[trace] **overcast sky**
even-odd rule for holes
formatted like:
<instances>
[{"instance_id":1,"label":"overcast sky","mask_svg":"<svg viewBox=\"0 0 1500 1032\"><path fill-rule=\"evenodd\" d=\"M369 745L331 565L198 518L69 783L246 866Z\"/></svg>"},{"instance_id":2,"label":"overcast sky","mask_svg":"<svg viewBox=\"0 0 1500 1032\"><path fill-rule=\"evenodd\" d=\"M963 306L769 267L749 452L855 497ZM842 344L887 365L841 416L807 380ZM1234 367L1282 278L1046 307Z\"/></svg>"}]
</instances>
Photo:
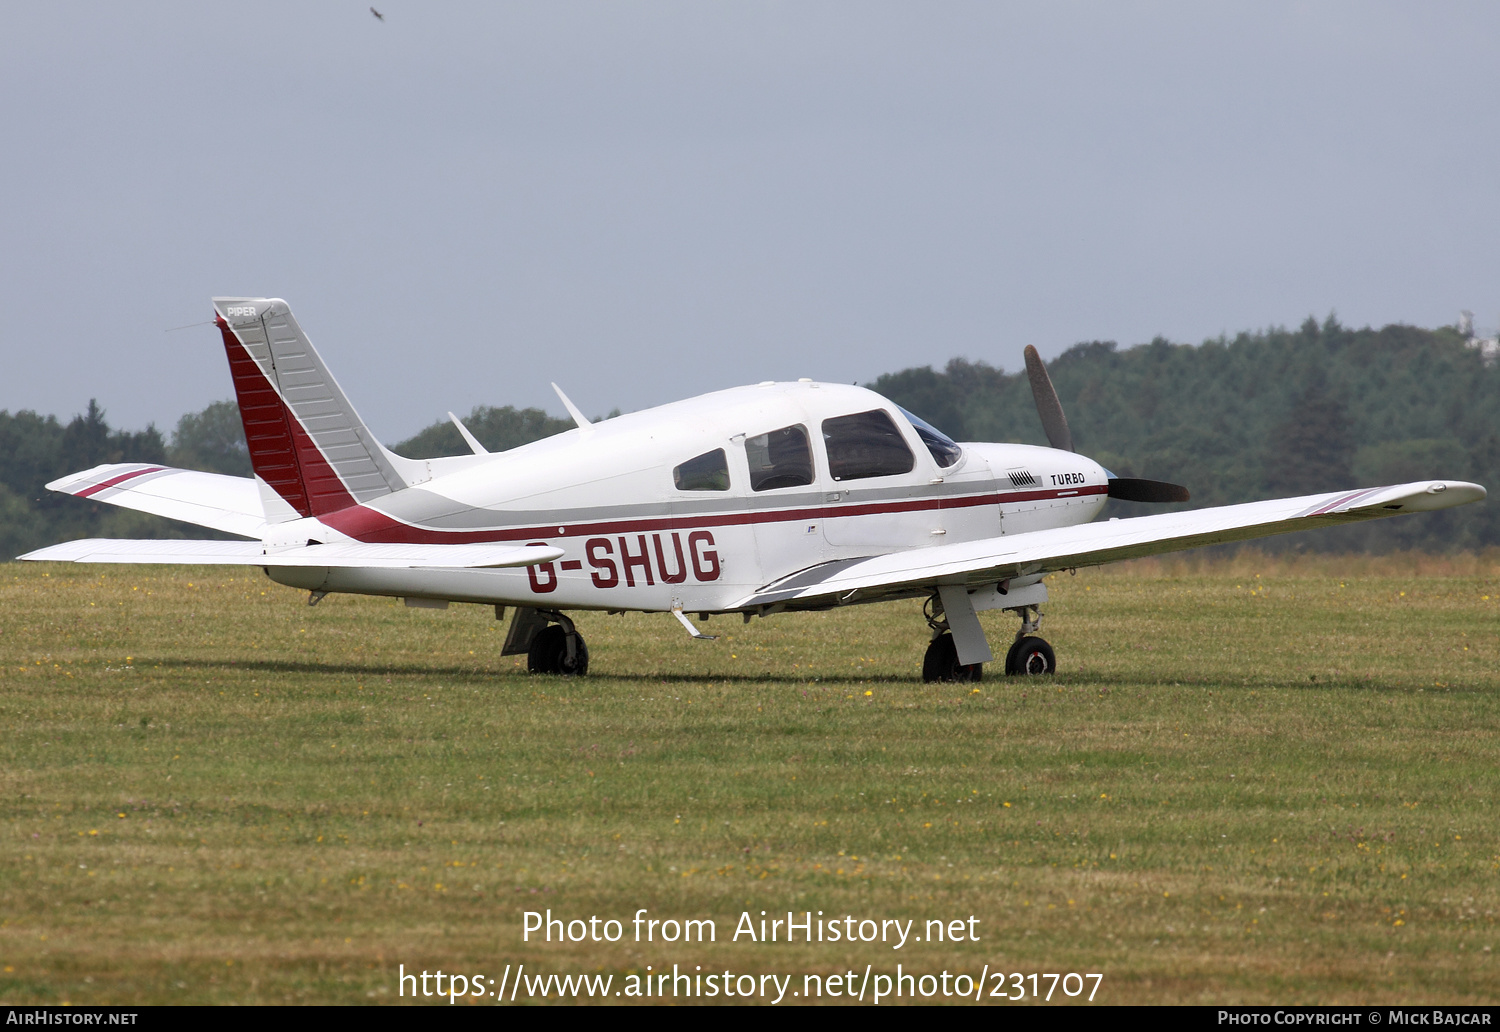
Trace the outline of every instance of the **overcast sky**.
<instances>
[{"instance_id":1,"label":"overcast sky","mask_svg":"<svg viewBox=\"0 0 1500 1032\"><path fill-rule=\"evenodd\" d=\"M285 297L366 420L387 442L477 404L560 407L546 384L556 379L587 413L638 408L739 383L804 376L848 382L960 355L1016 370L1028 342L1050 357L1079 340L1201 339L1336 312L1346 324L1451 324L1466 306L1484 327L1500 321L1500 5L1492 3L1092 3L544 2L420 4L389 0L316 3L0 3L0 407L71 416L96 396L116 427L172 426L180 415L232 394L223 351L212 327L162 331L209 318L213 294Z\"/></svg>"}]
</instances>

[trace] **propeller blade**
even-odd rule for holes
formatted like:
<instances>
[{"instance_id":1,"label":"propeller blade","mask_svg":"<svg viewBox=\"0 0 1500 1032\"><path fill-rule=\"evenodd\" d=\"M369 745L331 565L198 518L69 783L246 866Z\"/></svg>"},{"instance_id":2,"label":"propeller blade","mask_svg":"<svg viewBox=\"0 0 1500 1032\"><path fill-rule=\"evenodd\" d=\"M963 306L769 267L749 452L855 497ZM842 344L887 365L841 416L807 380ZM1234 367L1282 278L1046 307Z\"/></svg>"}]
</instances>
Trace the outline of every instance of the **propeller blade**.
<instances>
[{"instance_id":1,"label":"propeller blade","mask_svg":"<svg viewBox=\"0 0 1500 1032\"><path fill-rule=\"evenodd\" d=\"M1062 407L1044 364L1034 346L1028 345L1024 350L1026 368L1035 403L1045 432L1051 446L1056 449L1074 451L1071 435ZM1187 502L1190 497L1188 489L1182 486L1158 481L1134 478L1111 478L1108 482L1108 497L1139 502Z\"/></svg>"},{"instance_id":2,"label":"propeller blade","mask_svg":"<svg viewBox=\"0 0 1500 1032\"><path fill-rule=\"evenodd\" d=\"M1111 478L1108 482L1108 497L1137 502L1186 502L1191 498L1188 489L1179 485L1146 479L1128 478Z\"/></svg>"},{"instance_id":3,"label":"propeller blade","mask_svg":"<svg viewBox=\"0 0 1500 1032\"><path fill-rule=\"evenodd\" d=\"M1061 405L1047 371L1035 347L1028 344L1024 351L1027 372L1035 403L1046 435L1053 448L1069 451L1074 450L1070 431Z\"/></svg>"}]
</instances>

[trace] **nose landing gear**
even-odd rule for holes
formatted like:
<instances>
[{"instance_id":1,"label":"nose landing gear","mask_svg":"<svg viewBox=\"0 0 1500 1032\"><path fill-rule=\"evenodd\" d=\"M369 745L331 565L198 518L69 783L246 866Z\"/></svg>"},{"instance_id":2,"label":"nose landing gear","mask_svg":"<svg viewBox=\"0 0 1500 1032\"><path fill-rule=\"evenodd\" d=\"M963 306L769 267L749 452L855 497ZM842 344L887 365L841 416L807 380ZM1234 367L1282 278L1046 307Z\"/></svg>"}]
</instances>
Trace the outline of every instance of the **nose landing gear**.
<instances>
[{"instance_id":1,"label":"nose landing gear","mask_svg":"<svg viewBox=\"0 0 1500 1032\"><path fill-rule=\"evenodd\" d=\"M1033 607L1028 606L1019 609L1022 625L1013 644L1007 654L1005 662L1005 674L1010 675L1035 675L1052 674L1056 672L1056 660L1054 651L1048 642L1036 635L1040 625L1041 613Z\"/></svg>"}]
</instances>

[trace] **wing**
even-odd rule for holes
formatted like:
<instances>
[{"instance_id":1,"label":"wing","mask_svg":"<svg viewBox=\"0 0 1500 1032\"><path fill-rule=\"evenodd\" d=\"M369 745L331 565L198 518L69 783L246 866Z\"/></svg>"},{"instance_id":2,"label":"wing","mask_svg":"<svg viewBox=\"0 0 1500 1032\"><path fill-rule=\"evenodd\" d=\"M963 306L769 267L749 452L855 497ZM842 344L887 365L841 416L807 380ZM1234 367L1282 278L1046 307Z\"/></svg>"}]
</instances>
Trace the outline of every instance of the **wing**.
<instances>
[{"instance_id":1,"label":"wing","mask_svg":"<svg viewBox=\"0 0 1500 1032\"><path fill-rule=\"evenodd\" d=\"M1448 508L1485 498L1485 489L1475 483L1430 481L1401 485L1274 500L1109 521L923 548L862 559L840 560L809 568L767 585L730 608L747 609L778 604L787 608L820 608L841 603L925 594L940 585L982 586L1014 578L1216 544L1407 513Z\"/></svg>"},{"instance_id":2,"label":"wing","mask_svg":"<svg viewBox=\"0 0 1500 1032\"><path fill-rule=\"evenodd\" d=\"M46 484L47 489L108 503L243 536L260 538L267 523L255 479L179 469L151 464L127 463L102 465Z\"/></svg>"},{"instance_id":3,"label":"wing","mask_svg":"<svg viewBox=\"0 0 1500 1032\"><path fill-rule=\"evenodd\" d=\"M18 557L23 560L114 563L247 565L261 567L390 568L497 568L528 566L562 557L564 550L553 546L520 546L505 544L449 545L354 543L319 544L266 552L261 542L173 540L84 539L43 548Z\"/></svg>"}]
</instances>

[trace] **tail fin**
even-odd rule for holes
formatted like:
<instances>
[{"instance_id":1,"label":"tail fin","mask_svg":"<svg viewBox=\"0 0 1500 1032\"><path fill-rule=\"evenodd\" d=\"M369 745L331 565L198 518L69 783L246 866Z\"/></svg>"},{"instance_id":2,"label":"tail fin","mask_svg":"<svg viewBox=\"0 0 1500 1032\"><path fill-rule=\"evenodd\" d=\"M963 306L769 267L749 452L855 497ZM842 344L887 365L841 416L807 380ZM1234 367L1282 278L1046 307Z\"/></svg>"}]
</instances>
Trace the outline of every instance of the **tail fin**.
<instances>
[{"instance_id":1,"label":"tail fin","mask_svg":"<svg viewBox=\"0 0 1500 1032\"><path fill-rule=\"evenodd\" d=\"M387 451L370 433L316 352L284 300L257 298L214 298L214 303L229 363L254 471L298 516L320 516L406 488L409 461ZM266 504L268 520L278 522L272 509L282 512L282 519L296 518L280 505Z\"/></svg>"}]
</instances>

